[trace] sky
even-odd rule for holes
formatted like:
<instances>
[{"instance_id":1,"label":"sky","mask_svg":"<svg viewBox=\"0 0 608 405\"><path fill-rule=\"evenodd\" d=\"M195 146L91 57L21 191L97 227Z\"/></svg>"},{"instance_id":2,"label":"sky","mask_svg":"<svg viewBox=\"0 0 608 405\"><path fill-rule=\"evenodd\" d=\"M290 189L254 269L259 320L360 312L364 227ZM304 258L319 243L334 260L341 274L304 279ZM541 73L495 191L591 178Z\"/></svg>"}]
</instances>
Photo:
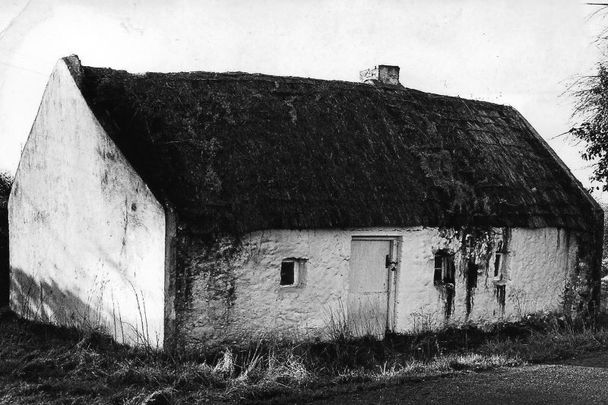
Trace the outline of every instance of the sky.
<instances>
[{"instance_id":1,"label":"sky","mask_svg":"<svg viewBox=\"0 0 608 405\"><path fill-rule=\"evenodd\" d=\"M56 61L66 55L77 54L85 65L110 67L134 72L157 71L239 71L340 80L358 81L358 71L380 64L400 65L400 81L404 86L430 92L483 100L510 105L518 109L550 144L585 186L590 187L591 165L579 158L583 145L562 134L572 127L573 96L568 92L569 85L580 75L591 74L603 54L596 39L608 22L606 14L593 14L597 8L575 0L403 0L335 0L226 0L220 1L172 0L0 0L0 170L14 172L34 118L46 83ZM597 198L608 200L604 193Z\"/></svg>"}]
</instances>

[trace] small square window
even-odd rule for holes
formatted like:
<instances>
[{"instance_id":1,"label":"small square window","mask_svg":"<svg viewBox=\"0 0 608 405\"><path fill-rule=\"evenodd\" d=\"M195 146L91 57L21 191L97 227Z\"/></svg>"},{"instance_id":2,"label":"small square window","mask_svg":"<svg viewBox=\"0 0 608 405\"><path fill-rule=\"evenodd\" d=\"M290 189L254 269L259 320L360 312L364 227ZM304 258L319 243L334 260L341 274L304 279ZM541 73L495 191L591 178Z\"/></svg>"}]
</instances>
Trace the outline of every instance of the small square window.
<instances>
[{"instance_id":1,"label":"small square window","mask_svg":"<svg viewBox=\"0 0 608 405\"><path fill-rule=\"evenodd\" d=\"M280 287L296 287L300 285L305 264L306 260L304 259L290 258L282 261L280 271Z\"/></svg>"}]
</instances>

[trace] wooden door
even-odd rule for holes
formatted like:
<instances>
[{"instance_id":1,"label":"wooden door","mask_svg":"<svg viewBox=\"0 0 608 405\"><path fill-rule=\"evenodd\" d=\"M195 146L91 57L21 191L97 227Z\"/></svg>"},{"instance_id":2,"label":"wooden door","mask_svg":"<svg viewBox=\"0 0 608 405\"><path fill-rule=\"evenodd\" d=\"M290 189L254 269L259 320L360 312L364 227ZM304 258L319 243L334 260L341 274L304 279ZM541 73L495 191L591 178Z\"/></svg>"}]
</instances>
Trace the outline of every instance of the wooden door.
<instances>
[{"instance_id":1,"label":"wooden door","mask_svg":"<svg viewBox=\"0 0 608 405\"><path fill-rule=\"evenodd\" d=\"M372 239L373 238L363 239L353 238L351 246L348 304L347 303L348 323L351 332L356 336L372 335L378 337L383 337L388 325L389 309L389 270L387 266L387 257L392 261L392 240Z\"/></svg>"}]
</instances>

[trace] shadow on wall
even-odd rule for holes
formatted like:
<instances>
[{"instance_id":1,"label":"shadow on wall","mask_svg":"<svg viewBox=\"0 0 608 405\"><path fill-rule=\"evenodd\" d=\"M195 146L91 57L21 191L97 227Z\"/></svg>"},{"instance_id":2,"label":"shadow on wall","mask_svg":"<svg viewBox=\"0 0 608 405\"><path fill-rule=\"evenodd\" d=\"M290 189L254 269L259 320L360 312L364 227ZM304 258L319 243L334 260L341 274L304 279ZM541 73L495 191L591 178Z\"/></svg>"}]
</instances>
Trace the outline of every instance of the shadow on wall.
<instances>
[{"instance_id":1,"label":"shadow on wall","mask_svg":"<svg viewBox=\"0 0 608 405\"><path fill-rule=\"evenodd\" d=\"M128 321L121 316L121 301L104 295L113 291L113 286L99 285L92 286L88 283L78 283L77 290L71 290L54 280L42 269L37 273L28 272L23 268L9 266L10 271L6 272L8 298L12 310L22 317L32 320L103 333L110 335L119 343L155 348L163 345L158 336L153 336L149 333L147 313L142 291L137 290L133 284L125 278L124 282L130 285L138 314L133 318L133 308L123 308L122 314L130 314ZM73 252L74 247L67 244L65 236L48 221L35 219L38 232L48 235L51 239L54 249L62 249L64 264L76 268L80 262ZM18 197L15 203L25 207L22 212L44 213L45 211L36 200L19 189ZM121 264L103 246L99 245L94 255L110 269L121 269Z\"/></svg>"},{"instance_id":2,"label":"shadow on wall","mask_svg":"<svg viewBox=\"0 0 608 405\"><path fill-rule=\"evenodd\" d=\"M10 297L11 309L22 317L35 321L77 328L89 332L96 332L111 335L120 343L132 342L134 335L139 334L136 326L128 324L121 319L119 312L108 314L101 311L89 303L85 302L70 291L63 290L52 280L39 282L19 268L11 268L11 292ZM141 340L136 336L135 341Z\"/></svg>"}]
</instances>

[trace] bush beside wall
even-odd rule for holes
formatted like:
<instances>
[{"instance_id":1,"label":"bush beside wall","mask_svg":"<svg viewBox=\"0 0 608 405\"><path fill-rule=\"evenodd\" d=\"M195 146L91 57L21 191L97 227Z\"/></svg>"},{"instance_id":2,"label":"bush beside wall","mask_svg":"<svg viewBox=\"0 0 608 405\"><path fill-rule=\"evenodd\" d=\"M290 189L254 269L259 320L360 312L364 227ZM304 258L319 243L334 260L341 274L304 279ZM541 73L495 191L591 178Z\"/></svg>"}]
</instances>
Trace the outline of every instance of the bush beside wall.
<instances>
[{"instance_id":1,"label":"bush beside wall","mask_svg":"<svg viewBox=\"0 0 608 405\"><path fill-rule=\"evenodd\" d=\"M8 305L9 295L9 249L8 226L8 213L7 208L11 185L12 181L9 175L0 172L0 308Z\"/></svg>"}]
</instances>

